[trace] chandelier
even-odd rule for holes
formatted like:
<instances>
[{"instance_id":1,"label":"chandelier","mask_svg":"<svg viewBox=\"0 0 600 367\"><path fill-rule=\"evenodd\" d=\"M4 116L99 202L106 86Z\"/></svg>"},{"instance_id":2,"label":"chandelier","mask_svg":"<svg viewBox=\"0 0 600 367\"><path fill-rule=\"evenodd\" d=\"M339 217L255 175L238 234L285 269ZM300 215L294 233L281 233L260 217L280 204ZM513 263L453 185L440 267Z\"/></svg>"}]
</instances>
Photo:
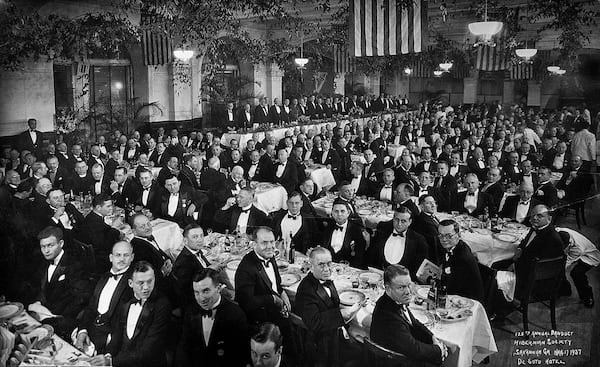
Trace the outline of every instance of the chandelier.
<instances>
[{"instance_id":1,"label":"chandelier","mask_svg":"<svg viewBox=\"0 0 600 367\"><path fill-rule=\"evenodd\" d=\"M444 73L442 70L434 70L433 72L434 76L439 77Z\"/></svg>"},{"instance_id":2,"label":"chandelier","mask_svg":"<svg viewBox=\"0 0 600 367\"><path fill-rule=\"evenodd\" d=\"M474 35L481 38L482 40L474 45L477 46L482 45L489 45L493 47L496 45L492 41L492 36L498 33L502 30L503 24L502 22L494 21L488 21L487 10L487 0L485 2L484 18L484 22L476 22L468 24L469 31Z\"/></svg>"},{"instance_id":3,"label":"chandelier","mask_svg":"<svg viewBox=\"0 0 600 367\"><path fill-rule=\"evenodd\" d=\"M186 62L191 59L194 55L194 51L190 50L189 50L178 49L173 51L173 53L174 57L181 61Z\"/></svg>"},{"instance_id":4,"label":"chandelier","mask_svg":"<svg viewBox=\"0 0 600 367\"><path fill-rule=\"evenodd\" d=\"M410 76L412 73L412 69L408 67L404 69L404 72L405 74Z\"/></svg>"},{"instance_id":5,"label":"chandelier","mask_svg":"<svg viewBox=\"0 0 600 367\"><path fill-rule=\"evenodd\" d=\"M453 65L454 64L450 61L448 61L439 64L439 68L444 72L449 72L449 69L451 69Z\"/></svg>"},{"instance_id":6,"label":"chandelier","mask_svg":"<svg viewBox=\"0 0 600 367\"><path fill-rule=\"evenodd\" d=\"M306 69L305 68L309 61L309 59L304 57L303 54L303 32L301 32L301 38L300 53L300 57L295 58L294 61L300 70Z\"/></svg>"},{"instance_id":7,"label":"chandelier","mask_svg":"<svg viewBox=\"0 0 600 367\"><path fill-rule=\"evenodd\" d=\"M561 68L558 66L551 65L553 66L547 66L547 71L549 71L551 73L557 73Z\"/></svg>"},{"instance_id":8,"label":"chandelier","mask_svg":"<svg viewBox=\"0 0 600 367\"><path fill-rule=\"evenodd\" d=\"M527 37L525 40L525 47L516 49L515 52L518 57L522 59L520 62L530 63L531 62L531 58L535 56L536 55L538 50L535 48L528 48L527 45ZM528 16L529 2L527 2L527 8L526 18L529 19Z\"/></svg>"}]
</instances>

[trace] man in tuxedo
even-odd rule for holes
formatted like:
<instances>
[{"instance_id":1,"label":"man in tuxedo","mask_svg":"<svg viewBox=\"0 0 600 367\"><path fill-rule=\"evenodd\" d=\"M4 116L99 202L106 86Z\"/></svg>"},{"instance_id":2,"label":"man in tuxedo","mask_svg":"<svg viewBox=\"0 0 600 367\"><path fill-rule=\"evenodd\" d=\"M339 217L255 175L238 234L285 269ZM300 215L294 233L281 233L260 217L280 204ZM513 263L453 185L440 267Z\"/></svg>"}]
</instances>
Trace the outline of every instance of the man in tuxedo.
<instances>
[{"instance_id":1,"label":"man in tuxedo","mask_svg":"<svg viewBox=\"0 0 600 367\"><path fill-rule=\"evenodd\" d=\"M76 341L74 345L81 350L85 350L92 342L98 354L105 353L109 335L112 333L111 322L116 310L132 297L132 292L128 284L128 280L131 274L130 267L134 257L132 245L125 241L119 241L113 245L109 258L111 263L111 269L100 277L98 281L87 306L79 315L77 321Z\"/></svg>"},{"instance_id":2,"label":"man in tuxedo","mask_svg":"<svg viewBox=\"0 0 600 367\"><path fill-rule=\"evenodd\" d=\"M421 158L422 158L421 162L419 162L415 168L417 174L419 174L424 171L430 172L432 173L436 171L436 164L433 162L431 148L427 147L423 147L421 150Z\"/></svg>"},{"instance_id":3,"label":"man in tuxedo","mask_svg":"<svg viewBox=\"0 0 600 367\"><path fill-rule=\"evenodd\" d=\"M135 256L134 261L145 261L151 264L154 269L158 272L157 279L164 277L168 277L171 273L173 268L173 264L171 259L168 254L161 249L153 235L152 226L148 218L142 214L135 214L130 220L134 237L131 242Z\"/></svg>"},{"instance_id":4,"label":"man in tuxedo","mask_svg":"<svg viewBox=\"0 0 600 367\"><path fill-rule=\"evenodd\" d=\"M181 181L182 188L187 188L195 190L199 190L200 188L195 172L199 171L201 168L201 164L200 159L196 156L192 154L186 154L183 159L183 165L179 173L179 177Z\"/></svg>"},{"instance_id":5,"label":"man in tuxedo","mask_svg":"<svg viewBox=\"0 0 600 367\"><path fill-rule=\"evenodd\" d=\"M134 203L136 194L139 190L138 185L133 178L129 177L126 167L117 167L114 173L114 180L110 182L111 199L113 200L113 204L121 208L126 208L130 204Z\"/></svg>"},{"instance_id":6,"label":"man in tuxedo","mask_svg":"<svg viewBox=\"0 0 600 367\"><path fill-rule=\"evenodd\" d=\"M88 166L84 161L80 161L75 164L75 173L71 179L71 183L69 188L71 192L75 195L83 195L91 193L91 188L94 181L91 175L88 171Z\"/></svg>"},{"instance_id":7,"label":"man in tuxedo","mask_svg":"<svg viewBox=\"0 0 600 367\"><path fill-rule=\"evenodd\" d=\"M557 189L564 190L564 198L567 203L572 204L581 202L587 198L590 190L590 187L593 183L593 178L591 174L585 171L581 157L577 155L573 155L571 161L570 171L565 171L561 179L556 184Z\"/></svg>"},{"instance_id":8,"label":"man in tuxedo","mask_svg":"<svg viewBox=\"0 0 600 367\"><path fill-rule=\"evenodd\" d=\"M504 184L500 181L501 177L500 168L489 168L487 175L487 180L486 184L482 187L481 191L490 195L492 199L494 207L499 208L501 202L505 192Z\"/></svg>"},{"instance_id":9,"label":"man in tuxedo","mask_svg":"<svg viewBox=\"0 0 600 367\"><path fill-rule=\"evenodd\" d=\"M406 183L400 183L396 188L394 192L393 203L392 205L395 210L400 207L404 207L410 210L413 219L419 214L419 209L416 205L412 198L414 194L414 192L411 185ZM390 228L391 231L391 225Z\"/></svg>"},{"instance_id":10,"label":"man in tuxedo","mask_svg":"<svg viewBox=\"0 0 600 367\"><path fill-rule=\"evenodd\" d=\"M528 226L530 226L530 220L533 208L541 203L535 199L532 199L534 189L532 185L522 182L519 187L518 196L512 195L507 197L503 206L499 214L500 217L506 218Z\"/></svg>"},{"instance_id":11,"label":"man in tuxedo","mask_svg":"<svg viewBox=\"0 0 600 367\"><path fill-rule=\"evenodd\" d=\"M164 187L166 179L171 176L179 176L179 159L175 156L170 156L167 161L165 166L159 172L157 178L157 182L159 186Z\"/></svg>"},{"instance_id":12,"label":"man in tuxedo","mask_svg":"<svg viewBox=\"0 0 600 367\"><path fill-rule=\"evenodd\" d=\"M467 164L468 172L476 174L480 181L484 181L485 179L486 168L484 159L483 150L478 147L473 150L473 156L467 160Z\"/></svg>"},{"instance_id":13,"label":"man in tuxedo","mask_svg":"<svg viewBox=\"0 0 600 367\"><path fill-rule=\"evenodd\" d=\"M164 143L160 142L156 144L156 149L153 153L149 155L149 160L154 163L155 168L156 167L165 167L167 163L169 158L169 154L166 151L166 147Z\"/></svg>"},{"instance_id":14,"label":"man in tuxedo","mask_svg":"<svg viewBox=\"0 0 600 367\"><path fill-rule=\"evenodd\" d=\"M555 208L558 204L559 200L557 190L555 186L551 181L551 175L552 173L550 169L546 167L540 167L537 172L538 178L539 183L536 191L533 196L534 198L550 208Z\"/></svg>"},{"instance_id":15,"label":"man in tuxedo","mask_svg":"<svg viewBox=\"0 0 600 367\"><path fill-rule=\"evenodd\" d=\"M251 107L249 103L245 103L243 110L237 114L237 119L236 124L237 128L242 129L246 129L251 127L252 126L253 118L251 110Z\"/></svg>"},{"instance_id":16,"label":"man in tuxedo","mask_svg":"<svg viewBox=\"0 0 600 367\"><path fill-rule=\"evenodd\" d=\"M394 167L395 181L395 185L402 183L408 183L412 185L415 190L415 192L418 196L419 183L412 178L412 174L414 173L411 157L407 155L400 156L400 164Z\"/></svg>"},{"instance_id":17,"label":"man in tuxedo","mask_svg":"<svg viewBox=\"0 0 600 367\"><path fill-rule=\"evenodd\" d=\"M350 166L350 173L351 177L350 185L354 191L356 196L370 196L374 194L373 182L369 180L365 177L363 175L364 168L362 163L357 161L353 161Z\"/></svg>"},{"instance_id":18,"label":"man in tuxedo","mask_svg":"<svg viewBox=\"0 0 600 367\"><path fill-rule=\"evenodd\" d=\"M394 198L394 184L395 176L394 172L391 168L387 168L383 170L382 177L382 182L376 190L374 194L376 200L378 200L389 203L393 202Z\"/></svg>"},{"instance_id":19,"label":"man in tuxedo","mask_svg":"<svg viewBox=\"0 0 600 367\"><path fill-rule=\"evenodd\" d=\"M95 274L101 274L110 269L109 257L113 244L119 240L120 234L118 230L105 223L104 217L113 214L113 204L111 198L105 195L101 194L94 197L92 201L92 211L87 215L76 233L76 238L85 243L93 245L96 263Z\"/></svg>"},{"instance_id":20,"label":"man in tuxedo","mask_svg":"<svg viewBox=\"0 0 600 367\"><path fill-rule=\"evenodd\" d=\"M448 162L442 161L437 163L437 170L438 176L434 180L432 193L436 198L436 200L439 204L440 210L448 212L451 211L452 205L458 193L458 188L455 176L451 175L449 169Z\"/></svg>"},{"instance_id":21,"label":"man in tuxedo","mask_svg":"<svg viewBox=\"0 0 600 367\"><path fill-rule=\"evenodd\" d=\"M29 118L27 123L28 125L28 129L19 135L18 144L20 151L27 150L33 153L37 156L42 156L42 141L43 137L41 132L37 128L37 120L33 118Z\"/></svg>"},{"instance_id":22,"label":"man in tuxedo","mask_svg":"<svg viewBox=\"0 0 600 367\"><path fill-rule=\"evenodd\" d=\"M428 246L424 237L418 233L409 228L413 220L413 214L408 208L401 206L395 210L391 228L388 226L378 226L378 230L369 247L367 254L367 261L368 265L384 270L389 264L398 264L403 265L408 268L412 277L416 277L416 273L423 260L428 258Z\"/></svg>"},{"instance_id":23,"label":"man in tuxedo","mask_svg":"<svg viewBox=\"0 0 600 367\"><path fill-rule=\"evenodd\" d=\"M275 214L273 222L273 230L276 237L283 239L285 243L293 243L296 251L306 254L308 249L316 244L319 238L319 232L315 218L307 215L301 212L303 205L302 193L297 192L292 192L287 199L287 210L282 209Z\"/></svg>"},{"instance_id":24,"label":"man in tuxedo","mask_svg":"<svg viewBox=\"0 0 600 367\"><path fill-rule=\"evenodd\" d=\"M289 155L286 149L280 149L278 152L278 162L275 168L275 172L272 182L281 184L286 190L289 194L296 190L298 183L298 177L297 166L288 160Z\"/></svg>"},{"instance_id":25,"label":"man in tuxedo","mask_svg":"<svg viewBox=\"0 0 600 367\"><path fill-rule=\"evenodd\" d=\"M265 322L272 322L280 327L287 345L290 340L290 325L287 316L291 309L290 300L281 285L281 277L274 257L276 248L274 235L270 227L258 227L253 234L255 241L254 250L246 254L242 259L235 273L235 299L246 314L250 325L255 325Z\"/></svg>"},{"instance_id":26,"label":"man in tuxedo","mask_svg":"<svg viewBox=\"0 0 600 367\"><path fill-rule=\"evenodd\" d=\"M211 268L219 272L218 277L218 283L222 285L221 294L228 299L232 299L234 293L232 284L222 264L209 262L201 248L205 245L204 236L204 231L198 224L193 223L186 226L183 231L183 249L177 257L172 270L179 306L185 309L194 303L194 294L192 288L192 279L195 274L207 268Z\"/></svg>"},{"instance_id":27,"label":"man in tuxedo","mask_svg":"<svg viewBox=\"0 0 600 367\"><path fill-rule=\"evenodd\" d=\"M132 367L137 366L160 367L167 365L165 353L168 345L167 340L170 326L171 306L167 298L155 289L155 271L148 262L142 261L134 263L128 284L133 291L133 297L127 302L120 306L118 311L112 322L112 329L111 340L107 348L113 357L112 362L115 367Z\"/></svg>"},{"instance_id":28,"label":"man in tuxedo","mask_svg":"<svg viewBox=\"0 0 600 367\"><path fill-rule=\"evenodd\" d=\"M147 169L142 169L139 174L139 181L140 183L139 188L135 193L133 200L136 212L142 211L143 209L147 209L151 212L153 217L158 217L160 212L160 201L162 193L162 190L154 180L153 173Z\"/></svg>"},{"instance_id":29,"label":"man in tuxedo","mask_svg":"<svg viewBox=\"0 0 600 367\"><path fill-rule=\"evenodd\" d=\"M404 266L395 264L387 267L384 272L384 281L385 293L378 299L373 312L370 334L370 338L375 342L388 349L402 354L408 358L407 365L414 366L440 366L449 353L447 347L440 341L419 321L414 317L408 307L411 301L411 287L412 283L409 271ZM389 362L386 366L393 366Z\"/></svg>"},{"instance_id":30,"label":"man in tuxedo","mask_svg":"<svg viewBox=\"0 0 600 367\"><path fill-rule=\"evenodd\" d=\"M40 279L41 288L33 304L27 308L42 315L49 312L57 317L45 319L44 323L52 325L56 333L63 338L68 338L75 325L77 316L89 299L89 282L81 262L70 253L65 252L62 230L58 227L50 226L43 229L37 236L41 252L46 263L42 266Z\"/></svg>"},{"instance_id":31,"label":"man in tuxedo","mask_svg":"<svg viewBox=\"0 0 600 367\"><path fill-rule=\"evenodd\" d=\"M442 249L440 246L438 235L438 231L439 221L436 215L437 213L437 204L435 198L431 195L424 195L419 198L419 203L420 211L413 221L411 228L424 237L428 246L428 259L434 263L439 265L441 262L441 257Z\"/></svg>"},{"instance_id":32,"label":"man in tuxedo","mask_svg":"<svg viewBox=\"0 0 600 367\"><path fill-rule=\"evenodd\" d=\"M312 179L307 178L299 185L301 197L303 204L301 208L301 213L306 216L310 218L319 218L314 207L312 204L312 199L315 193L315 188L316 186Z\"/></svg>"},{"instance_id":33,"label":"man in tuxedo","mask_svg":"<svg viewBox=\"0 0 600 367\"><path fill-rule=\"evenodd\" d=\"M253 123L261 124L268 123L268 112L269 114L266 98L262 97L259 102L259 105L255 108L253 116Z\"/></svg>"},{"instance_id":34,"label":"man in tuxedo","mask_svg":"<svg viewBox=\"0 0 600 367\"><path fill-rule=\"evenodd\" d=\"M92 196L103 194L110 194L111 192L110 187L111 179L106 179L103 167L99 164L95 163L91 168L91 173L93 180L92 185L90 189Z\"/></svg>"},{"instance_id":35,"label":"man in tuxedo","mask_svg":"<svg viewBox=\"0 0 600 367\"><path fill-rule=\"evenodd\" d=\"M457 180L462 180L465 175L466 175L467 171L467 166L463 164L460 163L460 152L452 152L450 159L449 174L453 176Z\"/></svg>"},{"instance_id":36,"label":"man in tuxedo","mask_svg":"<svg viewBox=\"0 0 600 367\"><path fill-rule=\"evenodd\" d=\"M482 192L479 188L480 183L478 177L472 173L468 173L464 180L464 183L467 190L458 194L457 199L454 206L455 210L461 213L466 213L474 217L478 217L486 213L486 208L489 215L496 214L497 210L490 195Z\"/></svg>"},{"instance_id":37,"label":"man in tuxedo","mask_svg":"<svg viewBox=\"0 0 600 367\"><path fill-rule=\"evenodd\" d=\"M194 301L186 311L184 316L182 332L178 348L177 359L177 366L203 366L207 365L219 367L245 367L249 359L249 345L248 326L245 314L238 305L223 297L220 292L220 286L219 274L215 269L205 268L193 275L192 282Z\"/></svg>"},{"instance_id":38,"label":"man in tuxedo","mask_svg":"<svg viewBox=\"0 0 600 367\"><path fill-rule=\"evenodd\" d=\"M251 351L252 365L255 367L287 367L286 361L283 358L283 336L278 326L270 322L266 322L259 325L251 336L250 345Z\"/></svg>"},{"instance_id":39,"label":"man in tuxedo","mask_svg":"<svg viewBox=\"0 0 600 367\"><path fill-rule=\"evenodd\" d=\"M48 168L48 177L52 183L53 187L58 188L63 190L70 185L69 180L70 173L64 167L59 165L59 159L55 156L51 156L46 161Z\"/></svg>"},{"instance_id":40,"label":"man in tuxedo","mask_svg":"<svg viewBox=\"0 0 600 367\"><path fill-rule=\"evenodd\" d=\"M472 253L468 245L461 240L460 235L460 225L454 220L449 219L441 221L438 227L439 238L441 245L446 252L442 255L442 280L447 286L447 290L448 294L453 294L477 300L481 302L483 299L483 285L476 258Z\"/></svg>"},{"instance_id":41,"label":"man in tuxedo","mask_svg":"<svg viewBox=\"0 0 600 367\"><path fill-rule=\"evenodd\" d=\"M333 203L331 215L334 221L329 227L325 229L323 240L324 245L332 254L334 261L338 262L344 260L349 262L352 267L363 269L366 265L365 253L366 247L366 242L362 232L361 224L349 220L350 214L350 207L348 203L338 198Z\"/></svg>"},{"instance_id":42,"label":"man in tuxedo","mask_svg":"<svg viewBox=\"0 0 600 367\"><path fill-rule=\"evenodd\" d=\"M114 177L114 173L116 169L119 165L121 160L120 159L119 153L118 149L113 149L109 151L109 156L104 167L104 172L105 176L109 181L113 179Z\"/></svg>"},{"instance_id":43,"label":"man in tuxedo","mask_svg":"<svg viewBox=\"0 0 600 367\"><path fill-rule=\"evenodd\" d=\"M514 152L509 153L507 162L505 162L503 169L504 181L516 184L520 183L521 171L518 152Z\"/></svg>"},{"instance_id":44,"label":"man in tuxedo","mask_svg":"<svg viewBox=\"0 0 600 367\"><path fill-rule=\"evenodd\" d=\"M296 312L302 319L307 328L305 340L305 353L308 365L321 367L339 366L339 352L344 350L340 336L340 330L358 311L363 306L358 302L351 307L340 309L340 304L338 293L331 279L332 273L332 257L330 252L321 246L311 249L309 256L310 266L310 272L299 284L295 300Z\"/></svg>"},{"instance_id":45,"label":"man in tuxedo","mask_svg":"<svg viewBox=\"0 0 600 367\"><path fill-rule=\"evenodd\" d=\"M279 98L274 98L273 103L273 105L269 108L268 112L268 116L267 118L269 122L278 125L281 123L282 117L282 106L281 106Z\"/></svg>"},{"instance_id":46,"label":"man in tuxedo","mask_svg":"<svg viewBox=\"0 0 600 367\"><path fill-rule=\"evenodd\" d=\"M236 122L238 117L236 112L234 108L234 102L227 102L225 112L224 110L220 119L220 125L224 127L223 131L235 131L236 127Z\"/></svg>"},{"instance_id":47,"label":"man in tuxedo","mask_svg":"<svg viewBox=\"0 0 600 367\"><path fill-rule=\"evenodd\" d=\"M521 172L519 176L519 184L524 182L534 187L534 189L539 186L538 185L538 177L535 173L531 172L533 171L533 167L530 161L523 161L521 164Z\"/></svg>"},{"instance_id":48,"label":"man in tuxedo","mask_svg":"<svg viewBox=\"0 0 600 367\"><path fill-rule=\"evenodd\" d=\"M202 215L204 205L208 200L207 195L200 192L196 192L192 189L184 188L181 187L181 182L178 177L173 175L167 178L164 184L165 190L161 199L159 217L178 223L180 227L184 227L185 225L198 220Z\"/></svg>"},{"instance_id":49,"label":"man in tuxedo","mask_svg":"<svg viewBox=\"0 0 600 367\"><path fill-rule=\"evenodd\" d=\"M250 234L257 228L263 226L269 226L271 222L267 215L253 205L255 192L253 188L248 187L241 189L235 198L231 197L226 201L225 205L216 212L215 217L215 227L218 227L222 230L228 230L232 232L238 230L242 233Z\"/></svg>"},{"instance_id":50,"label":"man in tuxedo","mask_svg":"<svg viewBox=\"0 0 600 367\"><path fill-rule=\"evenodd\" d=\"M389 136L389 132L386 130L381 131L381 136L372 141L369 147L369 149L373 151L377 156L378 157L383 157L387 155L387 144L388 144L387 140Z\"/></svg>"},{"instance_id":51,"label":"man in tuxedo","mask_svg":"<svg viewBox=\"0 0 600 367\"><path fill-rule=\"evenodd\" d=\"M31 213L32 218L33 232L38 231L48 226L58 226L63 232L64 236L68 241L72 239L73 233L84 221L84 216L70 203L65 203L64 194L60 189L52 189L47 192L45 201L35 208L35 211Z\"/></svg>"},{"instance_id":52,"label":"man in tuxedo","mask_svg":"<svg viewBox=\"0 0 600 367\"><path fill-rule=\"evenodd\" d=\"M324 165L331 170L334 177L338 182L341 177L342 172L340 172L341 162L339 155L335 149L330 149L330 143L328 140L324 140L321 142L322 152L315 151L317 154L313 159L315 163Z\"/></svg>"}]
</instances>

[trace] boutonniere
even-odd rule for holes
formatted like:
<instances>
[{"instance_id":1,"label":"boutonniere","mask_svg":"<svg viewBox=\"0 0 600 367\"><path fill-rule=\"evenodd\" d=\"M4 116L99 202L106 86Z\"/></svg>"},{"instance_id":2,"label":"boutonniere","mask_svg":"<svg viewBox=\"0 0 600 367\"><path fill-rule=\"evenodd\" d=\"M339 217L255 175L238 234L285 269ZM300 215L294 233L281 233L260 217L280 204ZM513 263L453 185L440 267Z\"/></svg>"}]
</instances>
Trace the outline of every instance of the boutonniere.
<instances>
[{"instance_id":1,"label":"boutonniere","mask_svg":"<svg viewBox=\"0 0 600 367\"><path fill-rule=\"evenodd\" d=\"M541 190L538 190L537 192L538 196L543 196L544 194L545 193Z\"/></svg>"},{"instance_id":2,"label":"boutonniere","mask_svg":"<svg viewBox=\"0 0 600 367\"><path fill-rule=\"evenodd\" d=\"M356 254L355 249L355 241L351 241L350 246L351 252L351 256L353 256L353 258Z\"/></svg>"},{"instance_id":3,"label":"boutonniere","mask_svg":"<svg viewBox=\"0 0 600 367\"><path fill-rule=\"evenodd\" d=\"M445 269L444 267L444 273L448 275L451 274L451 269L450 267L446 267Z\"/></svg>"}]
</instances>

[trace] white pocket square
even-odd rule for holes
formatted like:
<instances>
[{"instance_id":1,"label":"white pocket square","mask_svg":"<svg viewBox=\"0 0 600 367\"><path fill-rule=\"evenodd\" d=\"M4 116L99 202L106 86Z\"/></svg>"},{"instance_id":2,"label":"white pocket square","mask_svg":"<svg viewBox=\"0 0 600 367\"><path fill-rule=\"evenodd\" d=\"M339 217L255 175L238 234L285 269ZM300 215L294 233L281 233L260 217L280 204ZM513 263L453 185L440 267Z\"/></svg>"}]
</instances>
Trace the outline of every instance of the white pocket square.
<instances>
[{"instance_id":1,"label":"white pocket square","mask_svg":"<svg viewBox=\"0 0 600 367\"><path fill-rule=\"evenodd\" d=\"M62 281L65 280L65 275L64 274L62 275L58 278L58 281Z\"/></svg>"}]
</instances>

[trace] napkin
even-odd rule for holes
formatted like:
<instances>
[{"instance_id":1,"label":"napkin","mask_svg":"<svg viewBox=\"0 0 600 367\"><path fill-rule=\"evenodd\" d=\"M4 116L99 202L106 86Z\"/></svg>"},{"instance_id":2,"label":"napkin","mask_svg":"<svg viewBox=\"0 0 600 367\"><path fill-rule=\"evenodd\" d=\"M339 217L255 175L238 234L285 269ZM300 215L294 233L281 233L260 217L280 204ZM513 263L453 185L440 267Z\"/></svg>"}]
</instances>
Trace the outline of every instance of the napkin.
<instances>
[{"instance_id":1,"label":"napkin","mask_svg":"<svg viewBox=\"0 0 600 367\"><path fill-rule=\"evenodd\" d=\"M42 321L46 319L58 317L60 317L59 315L55 315L38 301L38 302L33 303L28 306L28 311L34 312L37 315L38 321Z\"/></svg>"},{"instance_id":2,"label":"napkin","mask_svg":"<svg viewBox=\"0 0 600 367\"><path fill-rule=\"evenodd\" d=\"M508 302L512 302L514 297L516 281L516 277L515 273L507 271L497 271L496 279L497 281L498 287L502 292L505 298Z\"/></svg>"}]
</instances>

